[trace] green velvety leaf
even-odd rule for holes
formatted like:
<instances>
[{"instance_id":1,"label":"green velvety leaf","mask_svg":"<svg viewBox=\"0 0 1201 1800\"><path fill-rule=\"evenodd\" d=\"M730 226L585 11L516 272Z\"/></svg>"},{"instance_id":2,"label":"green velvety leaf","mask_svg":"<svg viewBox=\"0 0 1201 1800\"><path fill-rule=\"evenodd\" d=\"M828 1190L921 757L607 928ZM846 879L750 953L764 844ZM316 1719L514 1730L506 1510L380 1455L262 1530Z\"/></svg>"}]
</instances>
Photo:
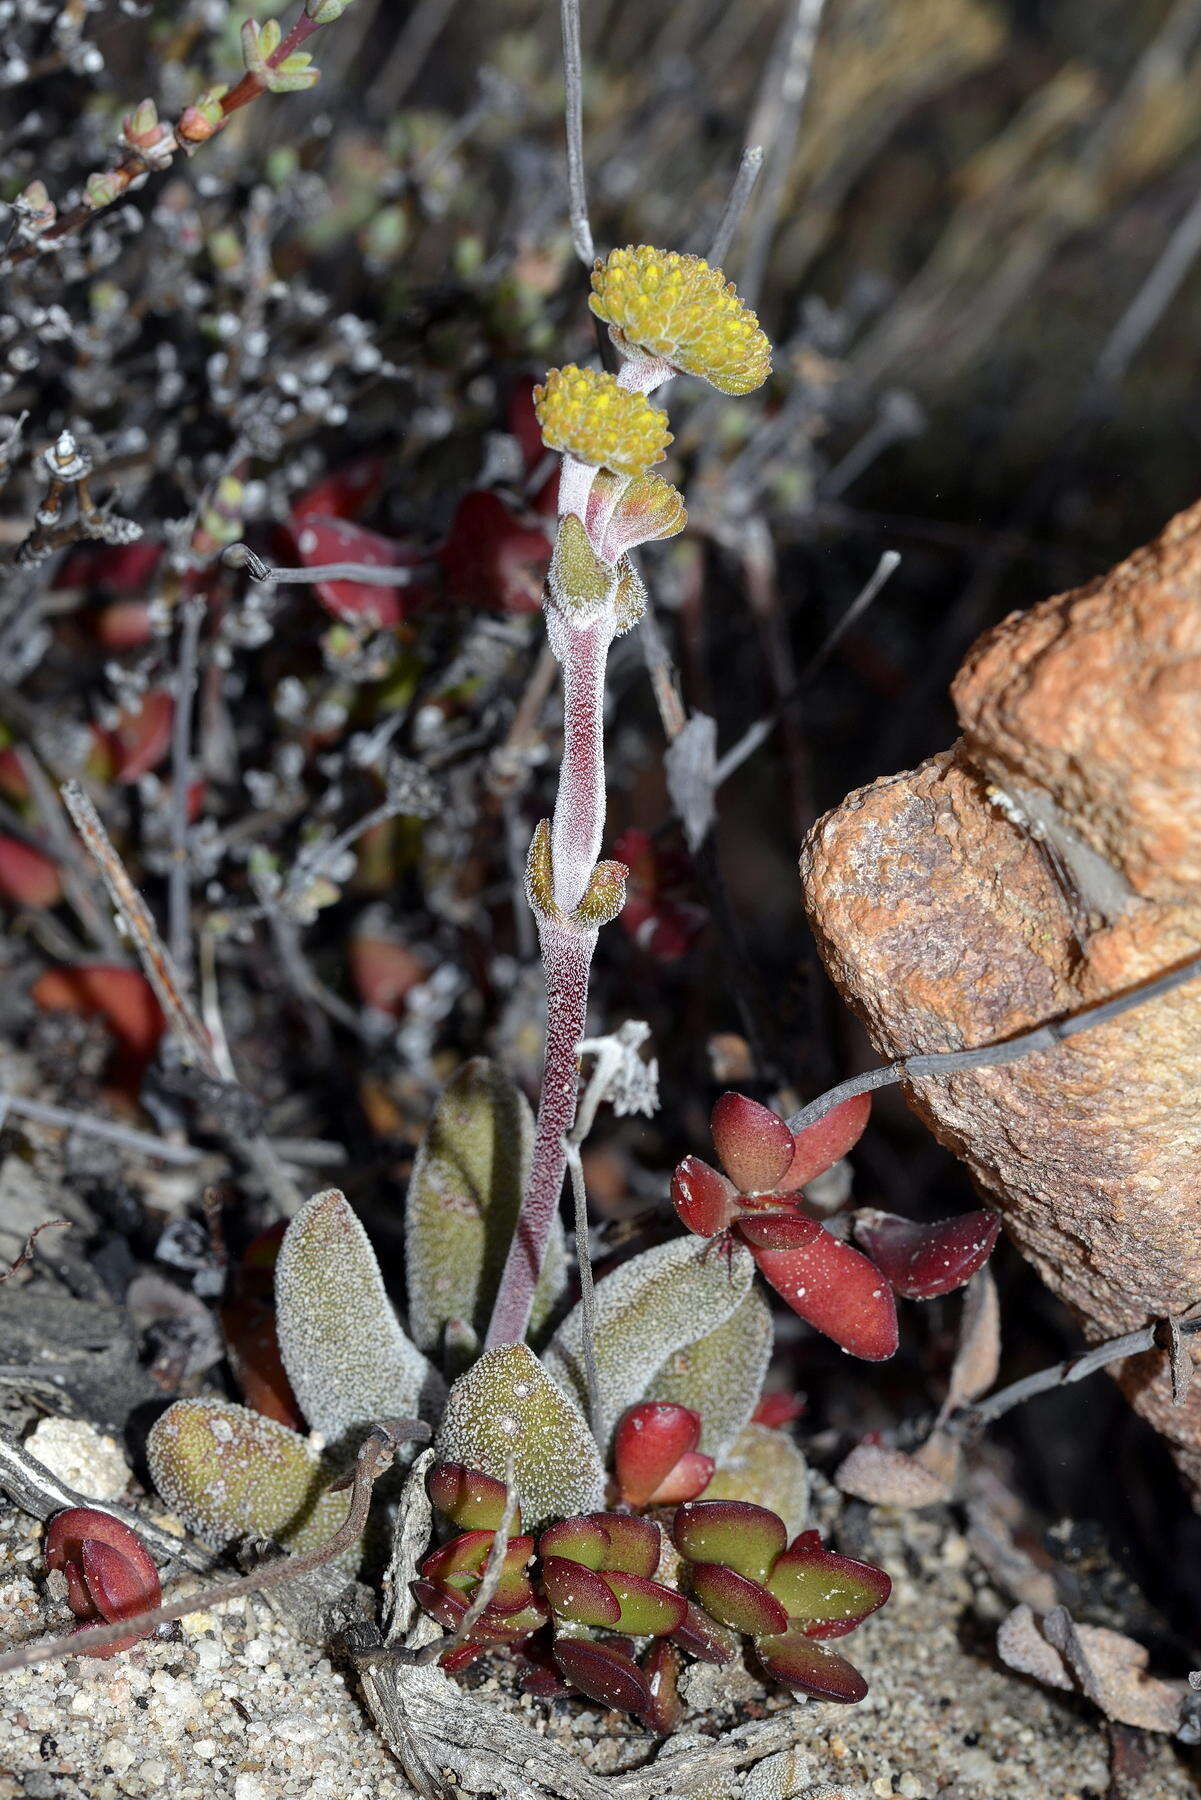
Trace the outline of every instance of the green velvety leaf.
<instances>
[{"instance_id":1,"label":"green velvety leaf","mask_svg":"<svg viewBox=\"0 0 1201 1800\"><path fill-rule=\"evenodd\" d=\"M548 1520L596 1510L603 1504L605 1481L603 1465L581 1409L549 1375L527 1345L513 1345L487 1351L451 1388L434 1443L438 1458L458 1462L506 1481L509 1464L527 1529Z\"/></svg>"},{"instance_id":2,"label":"green velvety leaf","mask_svg":"<svg viewBox=\"0 0 1201 1800\"><path fill-rule=\"evenodd\" d=\"M337 1473L306 1440L287 1427L237 1404L190 1398L173 1404L156 1422L149 1435L147 1449L154 1484L161 1497L203 1541L220 1548L249 1534L272 1538L292 1551L307 1551L328 1539L346 1520L349 1498L346 1492L330 1493L327 1488ZM338 1558L340 1565L353 1570L359 1558L355 1548Z\"/></svg>"},{"instance_id":3,"label":"green velvety leaf","mask_svg":"<svg viewBox=\"0 0 1201 1800\"><path fill-rule=\"evenodd\" d=\"M755 1285L725 1321L702 1337L684 1345L667 1357L646 1397L685 1405L700 1415L703 1427L697 1449L720 1463L749 1422L759 1401L772 1350L773 1329L770 1309Z\"/></svg>"},{"instance_id":4,"label":"green velvety leaf","mask_svg":"<svg viewBox=\"0 0 1201 1800\"><path fill-rule=\"evenodd\" d=\"M748 1252L734 1245L730 1256L690 1236L674 1239L628 1260L598 1284L595 1291L597 1357L602 1439L607 1446L617 1422L627 1408L642 1399L661 1399L659 1376L678 1352L712 1334L746 1299L755 1272ZM582 1311L578 1305L556 1332L543 1354L543 1363L558 1383L583 1402L587 1393L582 1350ZM704 1396L687 1401L705 1420Z\"/></svg>"},{"instance_id":5,"label":"green velvety leaf","mask_svg":"<svg viewBox=\"0 0 1201 1800\"><path fill-rule=\"evenodd\" d=\"M365 1232L340 1191L329 1190L310 1199L291 1221L280 1248L275 1279L278 1336L284 1365L299 1404L310 1425L331 1442L348 1431L387 1417L435 1412L446 1390L441 1377L401 1329L385 1290L379 1266Z\"/></svg>"},{"instance_id":6,"label":"green velvety leaf","mask_svg":"<svg viewBox=\"0 0 1201 1800\"><path fill-rule=\"evenodd\" d=\"M430 1354L440 1350L447 1326L469 1329L478 1343L485 1334L529 1170L534 1124L528 1102L503 1070L488 1059L475 1058L458 1070L439 1099L414 1163L406 1204L406 1257L410 1328L415 1342ZM530 1331L534 1337L546 1321L564 1286L566 1263L562 1225L556 1220L535 1299Z\"/></svg>"},{"instance_id":7,"label":"green velvety leaf","mask_svg":"<svg viewBox=\"0 0 1201 1800\"><path fill-rule=\"evenodd\" d=\"M783 1521L791 1538L805 1529L809 1506L809 1478L806 1460L785 1432L752 1423L741 1431L704 1491L705 1499L747 1500L776 1513Z\"/></svg>"}]
</instances>

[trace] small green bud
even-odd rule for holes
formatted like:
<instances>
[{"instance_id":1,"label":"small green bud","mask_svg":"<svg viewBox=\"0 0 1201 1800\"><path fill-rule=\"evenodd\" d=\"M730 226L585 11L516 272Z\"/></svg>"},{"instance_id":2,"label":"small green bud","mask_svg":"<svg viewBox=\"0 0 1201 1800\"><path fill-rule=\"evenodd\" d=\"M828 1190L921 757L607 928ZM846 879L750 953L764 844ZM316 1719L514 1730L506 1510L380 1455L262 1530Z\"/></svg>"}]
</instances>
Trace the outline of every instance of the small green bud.
<instances>
[{"instance_id":1,"label":"small green bud","mask_svg":"<svg viewBox=\"0 0 1201 1800\"><path fill-rule=\"evenodd\" d=\"M125 190L127 181L115 171L102 173L94 173L88 177L85 189L85 197L87 205L92 208L98 210L113 204Z\"/></svg>"},{"instance_id":2,"label":"small green bud","mask_svg":"<svg viewBox=\"0 0 1201 1800\"><path fill-rule=\"evenodd\" d=\"M277 65L268 67L266 73L266 84L270 92L285 92L302 91L316 85L320 78L320 70L312 66L312 57L306 52L294 52Z\"/></svg>"},{"instance_id":3,"label":"small green bud","mask_svg":"<svg viewBox=\"0 0 1201 1800\"><path fill-rule=\"evenodd\" d=\"M305 14L316 24L322 26L332 24L342 16L351 0L306 0Z\"/></svg>"}]
</instances>

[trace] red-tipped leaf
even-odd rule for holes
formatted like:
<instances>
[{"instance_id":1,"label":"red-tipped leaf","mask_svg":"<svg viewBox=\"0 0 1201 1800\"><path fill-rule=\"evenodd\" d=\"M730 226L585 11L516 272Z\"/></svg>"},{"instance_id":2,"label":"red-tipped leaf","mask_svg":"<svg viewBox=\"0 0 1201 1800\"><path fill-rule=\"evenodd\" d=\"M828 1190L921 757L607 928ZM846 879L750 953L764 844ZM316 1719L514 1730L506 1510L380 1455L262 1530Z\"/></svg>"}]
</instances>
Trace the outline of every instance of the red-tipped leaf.
<instances>
[{"instance_id":1,"label":"red-tipped leaf","mask_svg":"<svg viewBox=\"0 0 1201 1800\"><path fill-rule=\"evenodd\" d=\"M617 1627L637 1637L664 1636L678 1629L687 1616L687 1601L681 1593L649 1579L616 1571L606 1571L602 1577L618 1601L621 1609Z\"/></svg>"},{"instance_id":2,"label":"red-tipped leaf","mask_svg":"<svg viewBox=\"0 0 1201 1800\"><path fill-rule=\"evenodd\" d=\"M620 1497L630 1507L645 1507L685 1454L695 1450L700 1437L701 1421L697 1413L677 1403L649 1401L630 1407L617 1425L614 1440L614 1465Z\"/></svg>"},{"instance_id":3,"label":"red-tipped leaf","mask_svg":"<svg viewBox=\"0 0 1201 1800\"><path fill-rule=\"evenodd\" d=\"M720 1162L739 1192L748 1194L773 1192L794 1158L794 1139L783 1121L769 1109L739 1093L727 1092L718 1099L711 1116L711 1132Z\"/></svg>"},{"instance_id":4,"label":"red-tipped leaf","mask_svg":"<svg viewBox=\"0 0 1201 1800\"><path fill-rule=\"evenodd\" d=\"M861 1701L868 1692L867 1684L857 1670L843 1657L826 1649L798 1631L792 1630L777 1636L761 1637L755 1644L756 1655L769 1676L796 1692L804 1693L820 1700L851 1704Z\"/></svg>"},{"instance_id":5,"label":"red-tipped leaf","mask_svg":"<svg viewBox=\"0 0 1201 1800\"><path fill-rule=\"evenodd\" d=\"M762 1581L787 1544L787 1531L782 1519L768 1509L749 1502L730 1500L701 1500L680 1506L672 1523L672 1536L678 1550L689 1561L721 1564L752 1581Z\"/></svg>"},{"instance_id":6,"label":"red-tipped leaf","mask_svg":"<svg viewBox=\"0 0 1201 1800\"><path fill-rule=\"evenodd\" d=\"M674 1645L661 1637L654 1642L642 1660L641 1666L649 1687L650 1702L641 1717L648 1728L662 1735L668 1735L676 1729L682 1716L683 1706L678 1687L681 1659Z\"/></svg>"},{"instance_id":7,"label":"red-tipped leaf","mask_svg":"<svg viewBox=\"0 0 1201 1800\"><path fill-rule=\"evenodd\" d=\"M604 1517L600 1515L578 1515L558 1522L546 1528L538 1538L538 1553L541 1558L556 1557L576 1562L591 1570L599 1570L605 1563L610 1546L610 1540Z\"/></svg>"},{"instance_id":8,"label":"red-tipped leaf","mask_svg":"<svg viewBox=\"0 0 1201 1800\"><path fill-rule=\"evenodd\" d=\"M580 1693L602 1705L642 1716L651 1702L649 1681L630 1655L609 1644L576 1639L558 1638L554 1648L554 1658L564 1676Z\"/></svg>"},{"instance_id":9,"label":"red-tipped leaf","mask_svg":"<svg viewBox=\"0 0 1201 1800\"><path fill-rule=\"evenodd\" d=\"M681 1221L692 1232L707 1239L725 1228L738 1216L738 1193L732 1182L698 1157L688 1156L678 1164L672 1176L671 1199Z\"/></svg>"},{"instance_id":10,"label":"red-tipped leaf","mask_svg":"<svg viewBox=\"0 0 1201 1800\"><path fill-rule=\"evenodd\" d=\"M812 1181L850 1151L867 1125L871 1109L871 1096L864 1094L845 1101L794 1138L794 1150L790 1164L778 1185L780 1191L792 1192Z\"/></svg>"},{"instance_id":11,"label":"red-tipped leaf","mask_svg":"<svg viewBox=\"0 0 1201 1800\"><path fill-rule=\"evenodd\" d=\"M621 1604L603 1575L567 1558L543 1556L539 1565L543 1591L552 1609L559 1617L591 1627L617 1628L621 1617Z\"/></svg>"},{"instance_id":12,"label":"red-tipped leaf","mask_svg":"<svg viewBox=\"0 0 1201 1800\"><path fill-rule=\"evenodd\" d=\"M718 1563L695 1563L689 1565L688 1576L693 1594L704 1610L721 1623L740 1633L753 1636L782 1633L788 1629L788 1615L785 1608L763 1585L738 1574L733 1570Z\"/></svg>"},{"instance_id":13,"label":"red-tipped leaf","mask_svg":"<svg viewBox=\"0 0 1201 1800\"><path fill-rule=\"evenodd\" d=\"M808 1637L822 1638L846 1635L887 1601L893 1584L884 1570L822 1547L816 1531L803 1532L777 1560L767 1580L769 1589L785 1608L793 1624L802 1627Z\"/></svg>"},{"instance_id":14,"label":"red-tipped leaf","mask_svg":"<svg viewBox=\"0 0 1201 1800\"><path fill-rule=\"evenodd\" d=\"M751 1248L751 1253L762 1274L797 1314L852 1354L874 1362L894 1355L899 1340L894 1295L882 1272L869 1259L821 1228L808 1246L781 1250Z\"/></svg>"},{"instance_id":15,"label":"red-tipped leaf","mask_svg":"<svg viewBox=\"0 0 1201 1800\"><path fill-rule=\"evenodd\" d=\"M427 1477L427 1493L435 1508L463 1530L496 1530L502 1523L508 1490L503 1482L489 1475L453 1462L440 1462L432 1466ZM521 1519L518 1507L513 1522L513 1532L520 1532Z\"/></svg>"},{"instance_id":16,"label":"red-tipped leaf","mask_svg":"<svg viewBox=\"0 0 1201 1800\"><path fill-rule=\"evenodd\" d=\"M714 1459L699 1452L693 1451L682 1456L666 1478L650 1497L650 1505L656 1507L675 1505L695 1499L704 1492L712 1478L716 1467Z\"/></svg>"},{"instance_id":17,"label":"red-tipped leaf","mask_svg":"<svg viewBox=\"0 0 1201 1800\"><path fill-rule=\"evenodd\" d=\"M601 1566L606 1572L619 1571L642 1577L653 1576L659 1564L662 1542L658 1527L651 1521L625 1514L590 1515L602 1525L608 1540Z\"/></svg>"},{"instance_id":18,"label":"red-tipped leaf","mask_svg":"<svg viewBox=\"0 0 1201 1800\"><path fill-rule=\"evenodd\" d=\"M919 1223L875 1209L864 1209L855 1220L855 1236L898 1294L908 1299L925 1300L944 1295L965 1284L985 1264L995 1247L1000 1229L999 1214L981 1209L932 1223Z\"/></svg>"}]
</instances>

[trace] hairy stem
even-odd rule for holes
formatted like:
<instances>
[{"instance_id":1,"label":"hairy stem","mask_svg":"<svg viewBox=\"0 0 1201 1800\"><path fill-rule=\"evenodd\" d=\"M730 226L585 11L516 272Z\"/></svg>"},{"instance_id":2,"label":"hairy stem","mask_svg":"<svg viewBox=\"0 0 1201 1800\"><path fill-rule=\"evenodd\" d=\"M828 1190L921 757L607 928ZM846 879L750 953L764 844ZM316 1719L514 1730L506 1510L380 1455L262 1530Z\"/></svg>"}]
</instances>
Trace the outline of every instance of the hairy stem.
<instances>
[{"instance_id":1,"label":"hairy stem","mask_svg":"<svg viewBox=\"0 0 1201 1800\"><path fill-rule=\"evenodd\" d=\"M590 966L597 932L562 916L550 915L539 921L539 931L547 985L548 1007L546 1052L530 1176L523 1199L521 1212L503 1271L485 1348L523 1342L553 1220L558 1208L567 1161L567 1135L574 1122L578 1095L579 1045L584 1036Z\"/></svg>"},{"instance_id":2,"label":"hairy stem","mask_svg":"<svg viewBox=\"0 0 1201 1800\"><path fill-rule=\"evenodd\" d=\"M613 632L613 620L607 609L597 620L580 628L551 615L551 643L563 666L564 749L551 833L554 901L567 914L575 910L586 892L600 849L605 816L605 778L603 724L603 701L607 655Z\"/></svg>"}]
</instances>

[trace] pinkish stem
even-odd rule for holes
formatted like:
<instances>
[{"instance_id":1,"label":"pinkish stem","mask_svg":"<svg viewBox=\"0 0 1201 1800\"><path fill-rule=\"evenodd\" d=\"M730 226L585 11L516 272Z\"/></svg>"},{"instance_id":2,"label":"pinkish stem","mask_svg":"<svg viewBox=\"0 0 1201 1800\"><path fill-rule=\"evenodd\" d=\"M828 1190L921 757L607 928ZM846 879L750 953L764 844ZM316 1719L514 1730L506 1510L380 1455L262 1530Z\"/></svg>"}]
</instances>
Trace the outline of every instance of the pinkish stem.
<instances>
[{"instance_id":1,"label":"pinkish stem","mask_svg":"<svg viewBox=\"0 0 1201 1800\"><path fill-rule=\"evenodd\" d=\"M567 1160L566 1138L575 1120L578 1091L578 1046L585 1034L589 972L597 931L554 915L540 921L539 931L548 993L546 1052L530 1176L500 1284L485 1346L489 1349L524 1341L552 1224L558 1209Z\"/></svg>"},{"instance_id":2,"label":"pinkish stem","mask_svg":"<svg viewBox=\"0 0 1201 1800\"><path fill-rule=\"evenodd\" d=\"M571 625L552 613L548 620L551 644L563 667L564 750L552 826L552 862L555 903L566 913L573 912L585 895L600 850L605 816L605 783L603 709L606 661L615 626L608 608L596 620L584 626Z\"/></svg>"}]
</instances>

